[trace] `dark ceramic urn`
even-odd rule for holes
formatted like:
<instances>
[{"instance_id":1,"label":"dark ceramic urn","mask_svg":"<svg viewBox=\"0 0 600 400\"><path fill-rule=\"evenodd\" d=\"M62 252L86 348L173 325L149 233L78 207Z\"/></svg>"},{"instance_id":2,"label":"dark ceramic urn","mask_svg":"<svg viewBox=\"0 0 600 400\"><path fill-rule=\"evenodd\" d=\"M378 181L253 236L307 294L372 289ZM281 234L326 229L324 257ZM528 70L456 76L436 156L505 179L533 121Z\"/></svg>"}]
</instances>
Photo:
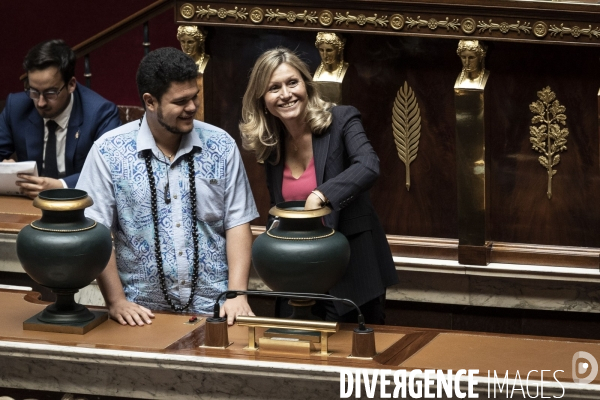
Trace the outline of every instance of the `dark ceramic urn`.
<instances>
[{"instance_id":1,"label":"dark ceramic urn","mask_svg":"<svg viewBox=\"0 0 600 400\"><path fill-rule=\"evenodd\" d=\"M338 282L345 272L349 261L350 253L349 243L344 235L323 225L322 217L330 213L330 209L326 207L315 210L304 210L304 201L292 201L278 204L268 212L278 218L280 223L259 236L254 242L252 249L252 262L258 274L268 287L275 291L313 293L325 293Z\"/></svg>"},{"instance_id":2,"label":"dark ceramic urn","mask_svg":"<svg viewBox=\"0 0 600 400\"><path fill-rule=\"evenodd\" d=\"M85 191L74 189L54 189L42 191L32 204L42 210L42 217L21 230L17 238L17 255L24 269L33 280L42 285L51 289L57 296L57 300L37 316L39 322L53 324L76 324L92 320L96 317L85 307L74 301L74 294L80 289L90 284L105 268L111 255L112 243L109 229L84 216L84 210L94 203Z\"/></svg>"}]
</instances>

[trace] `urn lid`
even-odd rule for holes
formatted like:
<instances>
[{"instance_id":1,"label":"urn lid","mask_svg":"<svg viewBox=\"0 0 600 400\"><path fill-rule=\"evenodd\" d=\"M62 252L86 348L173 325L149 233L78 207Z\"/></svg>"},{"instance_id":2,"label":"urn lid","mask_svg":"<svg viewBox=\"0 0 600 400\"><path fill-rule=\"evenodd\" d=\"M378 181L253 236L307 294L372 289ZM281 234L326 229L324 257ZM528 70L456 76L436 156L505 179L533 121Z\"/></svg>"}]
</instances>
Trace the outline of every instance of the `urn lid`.
<instances>
[{"instance_id":1,"label":"urn lid","mask_svg":"<svg viewBox=\"0 0 600 400\"><path fill-rule=\"evenodd\" d=\"M84 190L72 189L68 189L51 189L40 192L33 202L33 206L34 206L43 210L54 211L72 211L84 209L94 204L93 201Z\"/></svg>"},{"instance_id":2,"label":"urn lid","mask_svg":"<svg viewBox=\"0 0 600 400\"><path fill-rule=\"evenodd\" d=\"M315 218L321 217L327 215L331 213L331 209L327 206L317 209L309 210L305 210L304 207L305 201L289 201L280 203L273 207L269 210L269 214L279 217L286 218L298 219Z\"/></svg>"}]
</instances>

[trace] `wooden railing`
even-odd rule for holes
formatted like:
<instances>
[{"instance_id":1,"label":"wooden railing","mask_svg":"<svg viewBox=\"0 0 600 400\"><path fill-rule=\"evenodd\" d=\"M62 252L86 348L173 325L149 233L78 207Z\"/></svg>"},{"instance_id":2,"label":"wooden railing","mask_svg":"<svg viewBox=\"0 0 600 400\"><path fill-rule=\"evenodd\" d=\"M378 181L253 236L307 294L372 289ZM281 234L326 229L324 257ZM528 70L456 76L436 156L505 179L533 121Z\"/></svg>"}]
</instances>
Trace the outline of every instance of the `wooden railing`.
<instances>
[{"instance_id":1,"label":"wooden railing","mask_svg":"<svg viewBox=\"0 0 600 400\"><path fill-rule=\"evenodd\" d=\"M86 40L73 47L74 52L78 58L86 55L98 48L136 27L163 13L174 6L174 2L170 0L157 0L157 1L128 17ZM143 44L146 45L147 41Z\"/></svg>"},{"instance_id":2,"label":"wooden railing","mask_svg":"<svg viewBox=\"0 0 600 400\"><path fill-rule=\"evenodd\" d=\"M174 4L173 0L158 0L137 12L73 47L75 53L77 58L85 57L85 70L84 75L86 78L86 85L90 87L90 80L91 76L89 62L89 54L94 50L142 24L146 24L151 19L161 14L169 9L173 8ZM148 29L146 25L144 31L144 39L142 44L147 52L150 45L148 38ZM27 77L26 73L20 76L21 81Z\"/></svg>"}]
</instances>

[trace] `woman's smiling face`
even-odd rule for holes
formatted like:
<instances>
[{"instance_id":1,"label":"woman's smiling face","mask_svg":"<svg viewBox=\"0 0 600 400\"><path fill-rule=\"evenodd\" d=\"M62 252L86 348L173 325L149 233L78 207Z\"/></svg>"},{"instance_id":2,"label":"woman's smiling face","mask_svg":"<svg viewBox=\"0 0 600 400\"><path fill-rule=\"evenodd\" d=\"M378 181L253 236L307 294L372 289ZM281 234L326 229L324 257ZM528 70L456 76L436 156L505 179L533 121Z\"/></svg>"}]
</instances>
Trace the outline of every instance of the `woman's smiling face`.
<instances>
[{"instance_id":1,"label":"woman's smiling face","mask_svg":"<svg viewBox=\"0 0 600 400\"><path fill-rule=\"evenodd\" d=\"M308 96L305 83L300 72L297 69L286 63L281 63L272 74L268 84L264 99L267 110L273 115L281 120L285 124L303 122L305 115L308 100Z\"/></svg>"}]
</instances>

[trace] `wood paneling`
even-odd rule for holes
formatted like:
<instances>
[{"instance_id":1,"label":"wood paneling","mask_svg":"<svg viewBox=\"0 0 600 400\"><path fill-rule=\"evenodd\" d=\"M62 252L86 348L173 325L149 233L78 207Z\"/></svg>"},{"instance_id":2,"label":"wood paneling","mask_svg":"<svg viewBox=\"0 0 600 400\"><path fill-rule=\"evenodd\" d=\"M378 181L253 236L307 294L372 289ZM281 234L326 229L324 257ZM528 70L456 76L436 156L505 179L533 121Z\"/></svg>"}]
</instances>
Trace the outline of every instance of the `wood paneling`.
<instances>
[{"instance_id":1,"label":"wood paneling","mask_svg":"<svg viewBox=\"0 0 600 400\"><path fill-rule=\"evenodd\" d=\"M490 128L489 135L491 162L491 214L490 239L496 241L554 245L600 247L600 241L597 228L600 219L600 212L596 205L600 200L600 182L598 159L597 92L600 85L598 70L598 49L564 46L536 46L525 44L495 43L486 61L486 67L492 71L488 90ZM540 154L531 148L529 129L533 115L528 105L538 100L537 92L549 85L566 110L568 130L567 150L562 153L552 184L552 199L546 198L547 182L546 170L537 161Z\"/></svg>"}]
</instances>

